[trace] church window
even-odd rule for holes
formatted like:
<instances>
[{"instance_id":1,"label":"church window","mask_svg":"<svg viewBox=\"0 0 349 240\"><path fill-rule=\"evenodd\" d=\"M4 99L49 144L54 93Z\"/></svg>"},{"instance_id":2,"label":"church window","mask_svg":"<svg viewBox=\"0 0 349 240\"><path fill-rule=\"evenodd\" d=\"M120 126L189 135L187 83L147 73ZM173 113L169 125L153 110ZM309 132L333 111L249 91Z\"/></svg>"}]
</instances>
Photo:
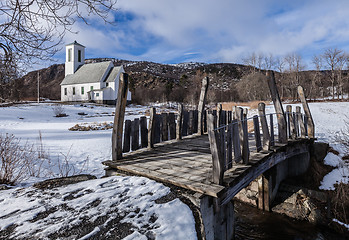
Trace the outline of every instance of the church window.
<instances>
[{"instance_id":1,"label":"church window","mask_svg":"<svg viewBox=\"0 0 349 240\"><path fill-rule=\"evenodd\" d=\"M68 50L68 62L71 62L72 60L72 50L70 47Z\"/></svg>"},{"instance_id":2,"label":"church window","mask_svg":"<svg viewBox=\"0 0 349 240\"><path fill-rule=\"evenodd\" d=\"M73 95L75 95L75 87L73 87L72 91L73 89Z\"/></svg>"},{"instance_id":3,"label":"church window","mask_svg":"<svg viewBox=\"0 0 349 240\"><path fill-rule=\"evenodd\" d=\"M64 95L67 95L67 88L64 88Z\"/></svg>"},{"instance_id":4,"label":"church window","mask_svg":"<svg viewBox=\"0 0 349 240\"><path fill-rule=\"evenodd\" d=\"M78 50L78 62L81 62L81 50Z\"/></svg>"},{"instance_id":5,"label":"church window","mask_svg":"<svg viewBox=\"0 0 349 240\"><path fill-rule=\"evenodd\" d=\"M84 87L81 87L81 93L83 96L84 92Z\"/></svg>"}]
</instances>

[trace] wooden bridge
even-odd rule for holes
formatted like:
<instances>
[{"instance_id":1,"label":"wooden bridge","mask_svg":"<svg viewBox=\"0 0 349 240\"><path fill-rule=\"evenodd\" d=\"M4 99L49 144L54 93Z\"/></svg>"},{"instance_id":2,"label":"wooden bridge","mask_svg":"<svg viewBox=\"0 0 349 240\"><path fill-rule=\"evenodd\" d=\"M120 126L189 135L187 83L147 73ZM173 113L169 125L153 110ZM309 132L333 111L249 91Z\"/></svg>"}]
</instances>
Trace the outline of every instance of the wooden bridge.
<instances>
[{"instance_id":1,"label":"wooden bridge","mask_svg":"<svg viewBox=\"0 0 349 240\"><path fill-rule=\"evenodd\" d=\"M113 160L104 162L107 175L111 175L114 170L122 171L150 178L162 182L171 184L200 193L214 199L213 216L220 212L228 212L218 209L226 209L230 202L237 193L255 179L278 164L288 159L309 153L309 145L314 141L314 125L308 105L302 87L297 88L303 105L304 113L301 113L301 108L297 107L296 112L292 112L292 107L288 105L284 113L276 88L274 75L269 73L268 82L276 113L270 114L265 114L265 103L260 103L258 109L259 114L247 119L247 109L236 107L230 111L223 111L220 104L215 110L205 109L205 100L208 84L208 78L204 78L198 110L185 111L180 104L177 116L173 113L156 114L156 109L151 107L149 121L145 116L138 119L124 121L125 98L118 98L113 133ZM205 229L207 239L214 238L229 239L231 235L226 224L213 224L214 230L210 231ZM269 210L269 203L273 190L262 186L262 193L259 197L264 209ZM127 74L120 81L119 97L124 95L127 82ZM206 217L203 221L205 226L211 226ZM224 214L223 219L231 219ZM270 179L263 179L268 184ZM223 238L221 231L226 232ZM218 216L222 219L222 213Z\"/></svg>"}]
</instances>

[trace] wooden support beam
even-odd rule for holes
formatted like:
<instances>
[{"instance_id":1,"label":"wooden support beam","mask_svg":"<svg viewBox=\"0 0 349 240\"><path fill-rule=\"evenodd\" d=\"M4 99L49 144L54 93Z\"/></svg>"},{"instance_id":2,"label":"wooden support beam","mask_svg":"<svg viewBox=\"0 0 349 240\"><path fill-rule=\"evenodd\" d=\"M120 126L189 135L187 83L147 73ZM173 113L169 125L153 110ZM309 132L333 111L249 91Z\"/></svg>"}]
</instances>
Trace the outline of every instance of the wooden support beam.
<instances>
[{"instance_id":1,"label":"wooden support beam","mask_svg":"<svg viewBox=\"0 0 349 240\"><path fill-rule=\"evenodd\" d=\"M126 105L127 101L128 83L128 74L126 73L121 73L119 80L119 86L116 105L114 120L112 136L112 157L113 161L117 160L122 159L122 146L123 128L125 112Z\"/></svg>"},{"instance_id":2,"label":"wooden support beam","mask_svg":"<svg viewBox=\"0 0 349 240\"><path fill-rule=\"evenodd\" d=\"M304 111L307 117L307 129L308 137L311 138L315 138L315 126L310 109L307 102L304 92L303 88L302 86L298 86L298 94L303 106Z\"/></svg>"},{"instance_id":3,"label":"wooden support beam","mask_svg":"<svg viewBox=\"0 0 349 240\"><path fill-rule=\"evenodd\" d=\"M183 117L183 105L181 102L178 106L178 111L176 127L176 139L178 140L182 139L182 127L183 123L182 125Z\"/></svg>"},{"instance_id":4,"label":"wooden support beam","mask_svg":"<svg viewBox=\"0 0 349 240\"><path fill-rule=\"evenodd\" d=\"M287 143L287 126L284 112L277 88L273 71L267 71L266 76L267 76L267 80L271 95L275 110L277 114L278 128L278 134L279 142L282 143Z\"/></svg>"},{"instance_id":5,"label":"wooden support beam","mask_svg":"<svg viewBox=\"0 0 349 240\"><path fill-rule=\"evenodd\" d=\"M213 183L222 185L223 181L224 169L224 161L223 154L221 151L221 140L218 132L214 130L215 128L215 118L212 114L208 114L207 118L208 122L208 133L213 164L213 170L212 179Z\"/></svg>"},{"instance_id":6,"label":"wooden support beam","mask_svg":"<svg viewBox=\"0 0 349 240\"><path fill-rule=\"evenodd\" d=\"M204 118L204 111L206 100L207 93L209 84L209 79L210 78L206 77L202 79L202 84L200 96L198 107L198 134L201 135L204 133L204 126L203 122Z\"/></svg>"},{"instance_id":7,"label":"wooden support beam","mask_svg":"<svg viewBox=\"0 0 349 240\"><path fill-rule=\"evenodd\" d=\"M265 150L269 150L270 144L270 136L267 122L265 110L265 105L262 101L258 106L259 117L261 122L262 131L263 135L263 149Z\"/></svg>"},{"instance_id":8,"label":"wooden support beam","mask_svg":"<svg viewBox=\"0 0 349 240\"><path fill-rule=\"evenodd\" d=\"M274 128L273 114L270 114L270 146L274 146L275 145L275 141Z\"/></svg>"},{"instance_id":9,"label":"wooden support beam","mask_svg":"<svg viewBox=\"0 0 349 240\"><path fill-rule=\"evenodd\" d=\"M153 148L154 146L155 140L154 142L155 136L154 132L155 130L155 126L156 110L153 106L150 110L150 117L148 131L148 148Z\"/></svg>"}]
</instances>

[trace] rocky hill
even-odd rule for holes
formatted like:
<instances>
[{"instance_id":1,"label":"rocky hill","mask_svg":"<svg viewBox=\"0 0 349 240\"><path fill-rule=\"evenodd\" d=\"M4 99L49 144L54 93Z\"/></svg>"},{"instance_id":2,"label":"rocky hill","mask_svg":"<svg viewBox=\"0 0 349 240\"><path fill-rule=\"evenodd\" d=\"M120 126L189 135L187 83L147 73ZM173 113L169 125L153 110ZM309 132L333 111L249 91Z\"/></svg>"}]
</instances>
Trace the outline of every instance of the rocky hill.
<instances>
[{"instance_id":1,"label":"rocky hill","mask_svg":"<svg viewBox=\"0 0 349 240\"><path fill-rule=\"evenodd\" d=\"M86 63L96 62L108 60L112 60L116 66L123 65L130 78L130 89L133 93L134 99L138 103L150 101L175 100L180 101L189 101L197 95L201 86L201 79L205 76L209 76L211 81L210 87L215 90L224 91L229 91L231 85L240 80L243 75L252 68L242 65L226 63L207 64L201 63L162 64L152 62L140 61L132 61L113 59L87 59ZM37 78L39 71L40 87L40 96L44 98L54 99L60 99L60 84L64 77L64 64L56 64L44 69L31 72L19 79L15 82L18 98L22 100L32 100L36 99L37 93Z\"/></svg>"}]
</instances>

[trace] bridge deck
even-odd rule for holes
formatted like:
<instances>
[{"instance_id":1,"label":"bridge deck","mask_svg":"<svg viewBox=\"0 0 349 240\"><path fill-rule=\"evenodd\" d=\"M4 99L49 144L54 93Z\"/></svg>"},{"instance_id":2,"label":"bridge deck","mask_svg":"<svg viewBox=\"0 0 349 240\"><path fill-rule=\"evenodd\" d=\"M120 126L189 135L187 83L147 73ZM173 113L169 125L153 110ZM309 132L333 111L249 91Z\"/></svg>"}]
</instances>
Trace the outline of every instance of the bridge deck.
<instances>
[{"instance_id":1,"label":"bridge deck","mask_svg":"<svg viewBox=\"0 0 349 240\"><path fill-rule=\"evenodd\" d=\"M186 137L179 141L174 140L156 144L154 149L142 149L126 154L123 159L116 162L108 161L103 163L112 168L143 176L162 182L168 183L211 196L218 197L224 192L225 187L230 186L232 182L244 172L248 170L251 166L267 155L271 152L263 152L255 153L251 152L250 163L247 165L234 163L233 168L225 172L224 177L224 186L211 183L212 175L212 158L208 139L207 135L200 136L195 135Z\"/></svg>"}]
</instances>

